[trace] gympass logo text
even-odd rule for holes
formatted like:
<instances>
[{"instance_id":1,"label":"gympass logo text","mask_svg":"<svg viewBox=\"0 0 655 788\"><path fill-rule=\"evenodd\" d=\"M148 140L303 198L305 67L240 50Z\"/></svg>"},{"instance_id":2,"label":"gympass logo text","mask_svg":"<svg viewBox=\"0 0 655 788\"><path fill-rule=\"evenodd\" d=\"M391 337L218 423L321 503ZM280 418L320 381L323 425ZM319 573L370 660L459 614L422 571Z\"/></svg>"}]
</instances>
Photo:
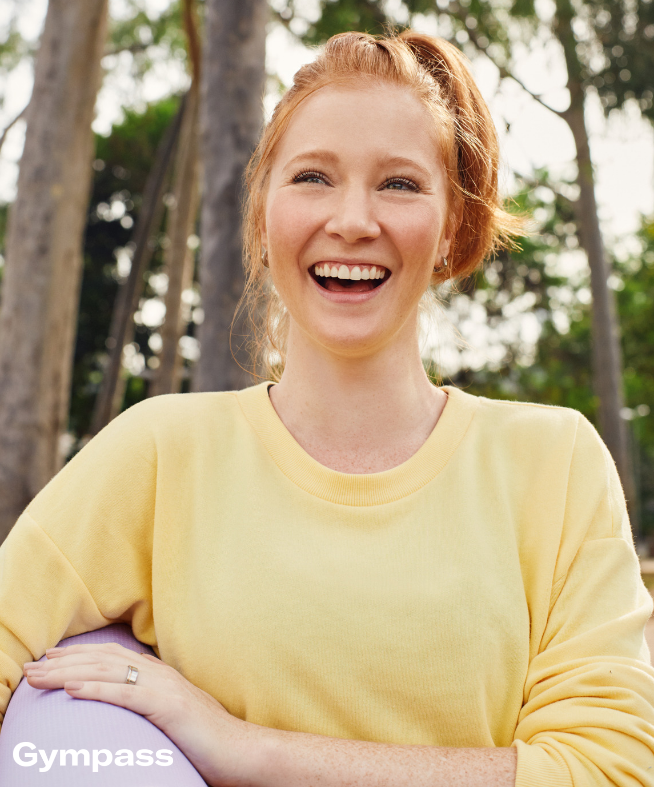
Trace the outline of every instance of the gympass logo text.
<instances>
[{"instance_id":1,"label":"gympass logo text","mask_svg":"<svg viewBox=\"0 0 655 788\"><path fill-rule=\"evenodd\" d=\"M155 764L161 766L169 766L173 764L173 751L166 749L157 750L153 755L152 749L141 749L136 752L136 761L134 751L127 749L120 749L113 753L106 749L92 750L90 754L86 749L75 750L71 749L61 750L51 750L49 756L45 751L40 749L35 753L36 747L32 742L20 742L13 748L13 758L18 765L26 767L35 766L41 757L43 765L39 768L39 772L46 772L50 770L59 755L59 766L78 766L82 760L84 766L92 765L92 772L98 772L99 767L113 764L119 766L151 766Z\"/></svg>"}]
</instances>

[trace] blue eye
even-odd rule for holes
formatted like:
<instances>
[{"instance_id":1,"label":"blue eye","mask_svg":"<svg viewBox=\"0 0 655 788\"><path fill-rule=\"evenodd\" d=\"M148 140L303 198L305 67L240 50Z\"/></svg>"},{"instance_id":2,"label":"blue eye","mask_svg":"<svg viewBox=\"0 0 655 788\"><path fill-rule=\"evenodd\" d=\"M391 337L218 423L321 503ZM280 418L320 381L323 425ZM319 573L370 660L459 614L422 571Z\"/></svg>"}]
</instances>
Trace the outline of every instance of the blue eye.
<instances>
[{"instance_id":1,"label":"blue eye","mask_svg":"<svg viewBox=\"0 0 655 788\"><path fill-rule=\"evenodd\" d=\"M303 182L310 183L317 183L324 184L326 183L325 176L318 172L312 171L307 171L296 174L293 178L293 183L299 183Z\"/></svg>"},{"instance_id":2,"label":"blue eye","mask_svg":"<svg viewBox=\"0 0 655 788\"><path fill-rule=\"evenodd\" d=\"M383 184L383 188L388 188L392 190L402 190L419 191L418 186L411 180L404 178L395 178L387 181Z\"/></svg>"}]
</instances>

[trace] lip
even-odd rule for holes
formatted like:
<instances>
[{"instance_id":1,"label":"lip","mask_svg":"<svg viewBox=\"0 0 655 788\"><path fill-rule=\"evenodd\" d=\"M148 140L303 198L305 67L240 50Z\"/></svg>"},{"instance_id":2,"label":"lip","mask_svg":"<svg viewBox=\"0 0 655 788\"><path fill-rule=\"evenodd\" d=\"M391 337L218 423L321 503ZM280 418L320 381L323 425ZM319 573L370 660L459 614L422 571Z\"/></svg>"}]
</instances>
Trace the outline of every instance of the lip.
<instances>
[{"instance_id":1,"label":"lip","mask_svg":"<svg viewBox=\"0 0 655 788\"><path fill-rule=\"evenodd\" d=\"M358 265L375 265L389 271L389 269L375 262L338 258L331 258L315 262L306 270L314 287L322 297L333 303L350 304L359 304L370 300L376 296L380 291L384 289L391 278L390 272L374 289L361 293L335 292L327 290L319 284L311 273L311 269L316 265L320 265L328 263L341 264L351 267Z\"/></svg>"},{"instance_id":2,"label":"lip","mask_svg":"<svg viewBox=\"0 0 655 788\"><path fill-rule=\"evenodd\" d=\"M337 293L329 291L322 287L310 276L314 287L322 296L333 303L358 304L370 300L375 297L382 288L387 284L384 280L379 286L372 290L361 293L346 293L348 292Z\"/></svg>"}]
</instances>

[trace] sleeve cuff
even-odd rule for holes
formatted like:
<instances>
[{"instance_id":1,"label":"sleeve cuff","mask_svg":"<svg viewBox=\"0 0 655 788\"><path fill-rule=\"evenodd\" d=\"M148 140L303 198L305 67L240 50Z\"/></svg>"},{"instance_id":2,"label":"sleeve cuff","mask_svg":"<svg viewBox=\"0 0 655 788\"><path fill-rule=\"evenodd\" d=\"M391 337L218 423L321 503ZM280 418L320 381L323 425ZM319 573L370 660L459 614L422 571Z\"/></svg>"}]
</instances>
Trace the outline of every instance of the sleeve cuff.
<instances>
[{"instance_id":1,"label":"sleeve cuff","mask_svg":"<svg viewBox=\"0 0 655 788\"><path fill-rule=\"evenodd\" d=\"M541 786L551 788L561 788L573 786L573 783L570 772L564 760L557 752L546 746L538 745L529 745L520 740L515 740L512 745L517 749L517 770L515 786Z\"/></svg>"}]
</instances>

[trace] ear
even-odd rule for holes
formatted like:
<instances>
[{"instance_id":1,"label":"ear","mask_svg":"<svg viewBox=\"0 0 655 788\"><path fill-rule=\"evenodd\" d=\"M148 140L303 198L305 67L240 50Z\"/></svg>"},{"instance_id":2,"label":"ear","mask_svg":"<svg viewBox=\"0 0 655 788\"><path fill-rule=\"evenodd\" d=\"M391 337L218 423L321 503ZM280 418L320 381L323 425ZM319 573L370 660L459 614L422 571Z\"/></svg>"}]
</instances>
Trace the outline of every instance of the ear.
<instances>
[{"instance_id":1,"label":"ear","mask_svg":"<svg viewBox=\"0 0 655 788\"><path fill-rule=\"evenodd\" d=\"M463 214L463 204L460 202L459 206L454 206L448 218L441 241L440 250L440 256L445 257L449 255L453 241L457 234L461 225Z\"/></svg>"}]
</instances>

